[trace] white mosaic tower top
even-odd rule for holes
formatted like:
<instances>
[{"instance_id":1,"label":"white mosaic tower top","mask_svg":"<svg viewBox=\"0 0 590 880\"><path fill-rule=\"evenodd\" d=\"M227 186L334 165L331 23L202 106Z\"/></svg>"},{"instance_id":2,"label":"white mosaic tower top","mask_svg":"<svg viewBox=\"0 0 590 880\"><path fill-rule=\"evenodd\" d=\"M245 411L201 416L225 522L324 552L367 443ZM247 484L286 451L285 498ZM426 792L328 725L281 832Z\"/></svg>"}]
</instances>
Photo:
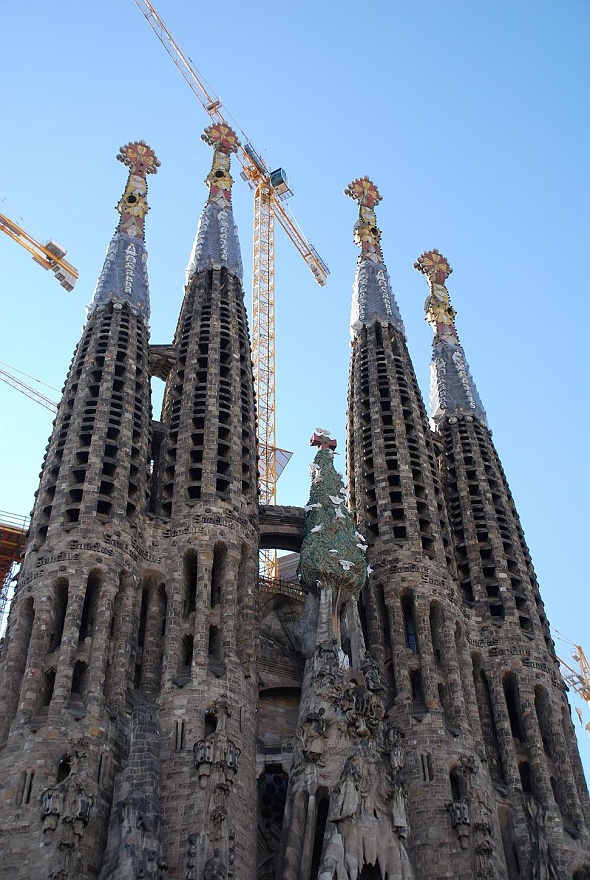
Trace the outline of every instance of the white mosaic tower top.
<instances>
[{"instance_id":1,"label":"white mosaic tower top","mask_svg":"<svg viewBox=\"0 0 590 880\"><path fill-rule=\"evenodd\" d=\"M199 270L225 267L241 281L243 274L239 241L231 203L231 188L234 181L230 174L230 153L238 151L239 141L235 132L224 123L215 123L208 127L201 138L214 149L212 168L205 181L210 190L208 199L200 218L190 259L186 271L186 283Z\"/></svg>"},{"instance_id":2,"label":"white mosaic tower top","mask_svg":"<svg viewBox=\"0 0 590 880\"><path fill-rule=\"evenodd\" d=\"M372 324L376 320L392 324L404 334L403 322L391 287L380 244L381 232L377 227L374 208L382 199L375 184L366 176L355 180L345 189L344 193L359 203L359 218L354 227L354 241L362 249L358 259L353 290L351 317L351 334L354 338L364 326Z\"/></svg>"},{"instance_id":3,"label":"white mosaic tower top","mask_svg":"<svg viewBox=\"0 0 590 880\"><path fill-rule=\"evenodd\" d=\"M150 313L147 267L147 254L144 241L144 220L149 208L147 204L147 174L156 174L160 163L152 149L143 140L127 144L121 148L116 158L129 168L129 175L124 193L117 206L121 219L110 243L88 312L89 317L97 309L104 308L109 302L126 303L147 321Z\"/></svg>"},{"instance_id":4,"label":"white mosaic tower top","mask_svg":"<svg viewBox=\"0 0 590 880\"><path fill-rule=\"evenodd\" d=\"M425 302L426 319L434 330L433 349L431 364L430 403L430 416L436 427L444 418L470 415L478 418L482 423L487 424L486 415L459 341L454 322L456 313L451 305L445 282L452 270L448 262L437 249L422 254L414 265L417 270L427 276L430 292Z\"/></svg>"}]
</instances>

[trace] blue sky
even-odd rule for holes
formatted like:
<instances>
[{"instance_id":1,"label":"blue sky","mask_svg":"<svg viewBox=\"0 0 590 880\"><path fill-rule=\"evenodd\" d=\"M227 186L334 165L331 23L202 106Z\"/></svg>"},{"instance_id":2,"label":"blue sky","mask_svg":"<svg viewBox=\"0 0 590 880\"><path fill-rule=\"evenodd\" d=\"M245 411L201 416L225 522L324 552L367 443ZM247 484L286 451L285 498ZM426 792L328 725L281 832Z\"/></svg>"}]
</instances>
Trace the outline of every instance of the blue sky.
<instances>
[{"instance_id":1,"label":"blue sky","mask_svg":"<svg viewBox=\"0 0 590 880\"><path fill-rule=\"evenodd\" d=\"M295 453L279 483L279 503L305 504L309 489L309 437L316 426L330 428L344 453L351 286L358 252L351 238L357 208L342 192L351 179L368 174L384 196L377 210L384 251L420 385L428 394L431 331L423 319L425 280L411 267L421 252L436 246L455 268L447 286L457 314L457 325L525 530L552 626L590 651L587 548L589 528L588 406L585 281L590 196L588 114L590 6L583 0L522 0L355 3L311 0L213 4L158 0L158 12L270 167L285 167L296 195L289 203L300 225L332 270L328 285L320 289L280 228L276 235L277 443ZM3 60L0 208L40 239L61 240L81 276L74 293L68 294L5 235L0 238L0 273L3 307L0 361L61 389L117 216L115 209L127 172L114 158L121 144L143 137L162 160L161 172L149 181L151 210L146 225L152 305L152 342L170 342L181 301L185 269L205 192L212 151L199 140L208 118L132 0L103 0L99 5L65 0L51 5L34 1L4 5L0 19L0 56ZM1 382L0 508L17 514L30 511L52 415ZM252 197L235 168L234 207L242 245L248 301L251 263ZM590 769L590 739L577 725L587 773ZM60 391L38 386L56 400Z\"/></svg>"}]
</instances>

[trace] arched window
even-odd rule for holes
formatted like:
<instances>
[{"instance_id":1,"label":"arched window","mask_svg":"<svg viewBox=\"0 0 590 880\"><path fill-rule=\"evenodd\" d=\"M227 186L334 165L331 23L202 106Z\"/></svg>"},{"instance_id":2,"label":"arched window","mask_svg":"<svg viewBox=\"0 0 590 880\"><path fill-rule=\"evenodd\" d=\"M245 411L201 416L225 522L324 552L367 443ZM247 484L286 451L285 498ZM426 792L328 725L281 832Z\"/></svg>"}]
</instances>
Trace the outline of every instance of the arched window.
<instances>
[{"instance_id":1,"label":"arched window","mask_svg":"<svg viewBox=\"0 0 590 880\"><path fill-rule=\"evenodd\" d=\"M69 757L66 754L60 761L58 766L56 780L56 784L60 784L62 782L70 775L71 771L71 765Z\"/></svg>"},{"instance_id":2,"label":"arched window","mask_svg":"<svg viewBox=\"0 0 590 880\"><path fill-rule=\"evenodd\" d=\"M71 689L71 697L78 697L83 700L86 696L87 680L88 668L86 663L80 660L75 663L73 674Z\"/></svg>"},{"instance_id":3,"label":"arched window","mask_svg":"<svg viewBox=\"0 0 590 880\"><path fill-rule=\"evenodd\" d=\"M413 600L409 594L402 596L402 610L404 622L406 641L406 645L412 653L418 653L418 644L416 634Z\"/></svg>"},{"instance_id":4,"label":"arched window","mask_svg":"<svg viewBox=\"0 0 590 880\"><path fill-rule=\"evenodd\" d=\"M197 555L194 551L190 551L185 555L184 562L184 592L183 615L185 618L196 610L197 588Z\"/></svg>"},{"instance_id":5,"label":"arched window","mask_svg":"<svg viewBox=\"0 0 590 880\"><path fill-rule=\"evenodd\" d=\"M515 675L511 672L504 673L503 683L505 698L513 737L524 743L525 738L521 722L519 693Z\"/></svg>"},{"instance_id":6,"label":"arched window","mask_svg":"<svg viewBox=\"0 0 590 880\"><path fill-rule=\"evenodd\" d=\"M329 794L326 789L320 788L317 793L316 819L311 871L310 874L310 880L316 880L319 870L324 840L330 805Z\"/></svg>"},{"instance_id":7,"label":"arched window","mask_svg":"<svg viewBox=\"0 0 590 880\"><path fill-rule=\"evenodd\" d=\"M41 706L45 707L49 706L53 694L55 682L56 672L55 668L51 668L44 673L42 681L41 702Z\"/></svg>"},{"instance_id":8,"label":"arched window","mask_svg":"<svg viewBox=\"0 0 590 880\"><path fill-rule=\"evenodd\" d=\"M258 823L259 831L264 841L264 862L259 866L258 880L274 880L278 861L284 812L286 800L288 778L281 765L267 765L258 780Z\"/></svg>"},{"instance_id":9,"label":"arched window","mask_svg":"<svg viewBox=\"0 0 590 880\"><path fill-rule=\"evenodd\" d=\"M227 548L222 544L216 544L214 550L214 555L211 576L211 582L210 603L212 609L218 606L223 601L223 589L226 571Z\"/></svg>"},{"instance_id":10,"label":"arched window","mask_svg":"<svg viewBox=\"0 0 590 880\"><path fill-rule=\"evenodd\" d=\"M99 598L101 583L101 577L100 573L96 571L91 571L88 577L79 632L79 640L82 641L93 635L95 622L99 604Z\"/></svg>"},{"instance_id":11,"label":"arched window","mask_svg":"<svg viewBox=\"0 0 590 880\"><path fill-rule=\"evenodd\" d=\"M350 664L352 664L352 659L351 642L347 611L345 605L343 605L340 610L339 618L340 634L340 645L342 650L348 658Z\"/></svg>"},{"instance_id":12,"label":"arched window","mask_svg":"<svg viewBox=\"0 0 590 880\"><path fill-rule=\"evenodd\" d=\"M18 802L19 805L25 805L30 803L33 784L35 774L33 769L30 768L23 771L21 775L21 782L19 791Z\"/></svg>"}]
</instances>

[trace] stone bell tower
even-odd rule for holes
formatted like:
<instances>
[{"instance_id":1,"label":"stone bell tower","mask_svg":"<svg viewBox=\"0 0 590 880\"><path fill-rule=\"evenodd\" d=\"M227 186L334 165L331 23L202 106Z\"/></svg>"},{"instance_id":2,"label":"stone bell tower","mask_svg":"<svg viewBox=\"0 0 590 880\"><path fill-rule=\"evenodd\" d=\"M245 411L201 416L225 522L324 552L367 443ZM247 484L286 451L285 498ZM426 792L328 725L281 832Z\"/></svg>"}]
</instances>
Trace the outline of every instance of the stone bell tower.
<instances>
[{"instance_id":1,"label":"stone bell tower","mask_svg":"<svg viewBox=\"0 0 590 880\"><path fill-rule=\"evenodd\" d=\"M156 473L154 517L162 526L165 555L167 609L160 681L149 686L157 693L162 737L162 801L173 877L200 878L209 859L220 858L230 876L253 877L255 842L255 788L254 758L256 735L256 591L258 567L258 514L255 404L246 308L244 302L240 249L231 203L230 159L238 144L235 133L221 122L209 126L202 139L213 148L213 164L206 180L210 196L201 215L187 273L185 292L173 344L175 362L166 381ZM176 809L180 797L183 811Z\"/></svg>"},{"instance_id":2,"label":"stone bell tower","mask_svg":"<svg viewBox=\"0 0 590 880\"><path fill-rule=\"evenodd\" d=\"M516 880L530 864L533 876L570 877L576 865L588 864L590 805L562 680L536 578L516 508L455 326L455 313L445 284L453 269L437 249L421 254L414 267L428 278L429 294L425 302L426 318L434 332L431 372L431 417L439 449L444 489L450 519L464 621L469 650L464 656L470 688L466 693L470 722L493 784L493 811L498 815L508 878Z\"/></svg>"},{"instance_id":3,"label":"stone bell tower","mask_svg":"<svg viewBox=\"0 0 590 880\"><path fill-rule=\"evenodd\" d=\"M408 850L414 871L419 877L510 878L533 876L569 876L587 846L587 799L558 668L522 530L454 324L454 315L444 283L451 269L437 251L425 253L415 265L430 281L426 316L435 329L432 382L432 431L419 393L383 256L374 210L381 198L372 181L361 177L345 191L360 204L354 237L361 249L353 292L348 445L351 503L366 544L371 576L361 592L359 607L367 645L382 670L386 707L405 737L409 827Z\"/></svg>"},{"instance_id":4,"label":"stone bell tower","mask_svg":"<svg viewBox=\"0 0 590 880\"><path fill-rule=\"evenodd\" d=\"M353 236L360 249L353 290L347 448L348 492L334 466L335 440L316 428L309 503L303 508L259 504L254 389L239 244L232 210L230 160L239 142L225 122L208 126L202 139L213 149L207 201L200 216L176 331L171 344L150 345L144 220L147 213L147 178L160 164L144 141L127 144L117 157L130 169L120 213L64 388L43 466L28 541L0 659L0 880L441 880L590 880L590 805L561 676L522 527L458 336L446 284L451 268L437 250L422 253L415 266L428 279L427 318L434 331L430 422L420 394L381 247L375 212L382 196L367 177L354 180L345 192L359 204ZM259 547L292 550L290 579L261 578L258 569ZM150 381L154 375L166 382L161 421L151 419Z\"/></svg>"},{"instance_id":5,"label":"stone bell tower","mask_svg":"<svg viewBox=\"0 0 590 880\"><path fill-rule=\"evenodd\" d=\"M126 725L122 713L128 681L128 648L121 636L129 633L126 615L140 575L143 525L148 493L151 421L148 340L149 301L143 221L147 212L147 175L157 172L159 163L152 149L141 141L123 146L118 157L129 169L127 185L117 208L122 217L108 248L81 339L74 354L43 465L26 550L12 607L3 653L0 773L3 785L0 876L14 878L78 877L97 876L105 844L114 780L126 750Z\"/></svg>"}]
</instances>

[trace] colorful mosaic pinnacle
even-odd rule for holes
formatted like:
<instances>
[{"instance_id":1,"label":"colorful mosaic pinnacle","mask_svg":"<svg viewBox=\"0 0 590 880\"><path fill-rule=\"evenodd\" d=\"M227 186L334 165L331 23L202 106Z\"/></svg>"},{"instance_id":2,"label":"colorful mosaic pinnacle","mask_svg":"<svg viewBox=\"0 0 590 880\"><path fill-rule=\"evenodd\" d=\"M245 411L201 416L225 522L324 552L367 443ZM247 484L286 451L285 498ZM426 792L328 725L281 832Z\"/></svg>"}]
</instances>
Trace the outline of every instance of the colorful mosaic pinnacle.
<instances>
[{"instance_id":1,"label":"colorful mosaic pinnacle","mask_svg":"<svg viewBox=\"0 0 590 880\"><path fill-rule=\"evenodd\" d=\"M361 257L374 262L384 262L380 244L381 233L376 224L376 219L374 208L382 199L377 186L366 176L352 181L343 192L359 203L359 218L354 227L354 241L361 249Z\"/></svg>"},{"instance_id":2,"label":"colorful mosaic pinnacle","mask_svg":"<svg viewBox=\"0 0 590 880\"><path fill-rule=\"evenodd\" d=\"M309 501L306 507L305 534L301 549L299 567L301 582L306 589L314 590L329 586L340 599L358 597L367 577L366 546L357 534L355 525L347 506L347 492L343 485L342 476L336 472L334 465L334 447L337 443L329 437L329 432L316 429L310 442L319 448L310 467L311 485Z\"/></svg>"},{"instance_id":3,"label":"colorful mosaic pinnacle","mask_svg":"<svg viewBox=\"0 0 590 880\"><path fill-rule=\"evenodd\" d=\"M222 207L231 207L231 188L234 181L230 174L230 155L238 150L240 143L234 131L224 123L215 123L205 129L201 139L214 148L214 155L212 167L205 181L210 189L209 203L214 203Z\"/></svg>"},{"instance_id":4,"label":"colorful mosaic pinnacle","mask_svg":"<svg viewBox=\"0 0 590 880\"><path fill-rule=\"evenodd\" d=\"M414 268L426 275L430 289L430 293L425 302L426 319L433 328L437 337L452 337L454 341L458 341L454 320L456 312L450 303L450 298L445 286L446 280L453 271L445 257L441 255L437 249L433 249L422 254L414 264Z\"/></svg>"},{"instance_id":5,"label":"colorful mosaic pinnacle","mask_svg":"<svg viewBox=\"0 0 590 880\"><path fill-rule=\"evenodd\" d=\"M121 219L117 230L135 238L144 238L144 219L149 209L147 202L147 187L146 178L147 174L156 174L160 163L152 149L144 141L130 142L122 147L116 158L129 168L130 172L124 193L117 206Z\"/></svg>"}]
</instances>

